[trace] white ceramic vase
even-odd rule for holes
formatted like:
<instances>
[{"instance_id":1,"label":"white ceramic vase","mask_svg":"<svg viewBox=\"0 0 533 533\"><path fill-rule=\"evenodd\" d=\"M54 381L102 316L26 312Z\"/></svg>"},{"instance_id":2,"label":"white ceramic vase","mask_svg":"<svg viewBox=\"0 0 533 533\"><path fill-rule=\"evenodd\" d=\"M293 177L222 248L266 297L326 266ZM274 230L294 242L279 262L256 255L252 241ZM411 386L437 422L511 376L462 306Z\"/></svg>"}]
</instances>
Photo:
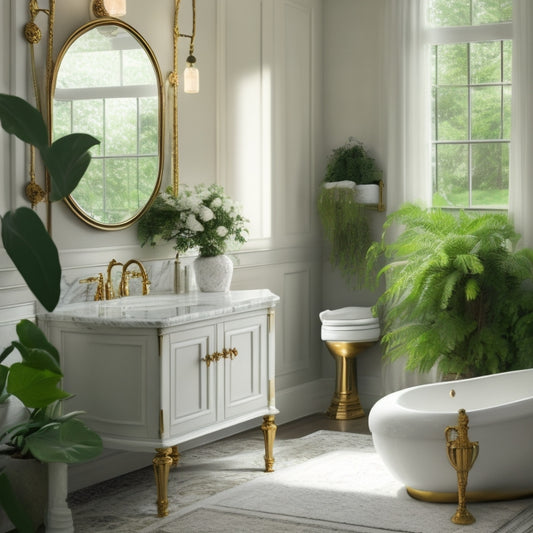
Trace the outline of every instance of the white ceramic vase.
<instances>
[{"instance_id":1,"label":"white ceramic vase","mask_svg":"<svg viewBox=\"0 0 533 533\"><path fill-rule=\"evenodd\" d=\"M209 257L198 257L194 260L193 265L197 287L203 292L228 292L230 288L233 272L233 264L229 257L225 255L220 255Z\"/></svg>"}]
</instances>

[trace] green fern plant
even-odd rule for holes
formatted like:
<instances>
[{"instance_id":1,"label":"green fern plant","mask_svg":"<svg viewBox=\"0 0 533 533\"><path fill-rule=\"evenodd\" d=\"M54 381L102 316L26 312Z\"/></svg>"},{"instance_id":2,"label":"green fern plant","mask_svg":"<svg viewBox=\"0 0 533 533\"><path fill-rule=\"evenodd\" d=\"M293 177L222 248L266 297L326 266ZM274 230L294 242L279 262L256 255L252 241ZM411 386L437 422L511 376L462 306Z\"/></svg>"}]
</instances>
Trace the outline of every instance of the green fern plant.
<instances>
[{"instance_id":1,"label":"green fern plant","mask_svg":"<svg viewBox=\"0 0 533 533\"><path fill-rule=\"evenodd\" d=\"M386 357L393 359L407 355L407 369L427 371L437 364L440 372L464 375L483 375L533 366L533 354L530 348L533 338L533 249L515 250L519 237L507 216L503 214L452 213L439 210L429 210L407 203L387 218L383 240L372 245L368 255L369 265L374 265L382 254L390 261L377 275L386 277L387 287L373 308L382 318ZM402 225L403 231L394 242L386 243L394 225Z\"/></svg>"}]
</instances>

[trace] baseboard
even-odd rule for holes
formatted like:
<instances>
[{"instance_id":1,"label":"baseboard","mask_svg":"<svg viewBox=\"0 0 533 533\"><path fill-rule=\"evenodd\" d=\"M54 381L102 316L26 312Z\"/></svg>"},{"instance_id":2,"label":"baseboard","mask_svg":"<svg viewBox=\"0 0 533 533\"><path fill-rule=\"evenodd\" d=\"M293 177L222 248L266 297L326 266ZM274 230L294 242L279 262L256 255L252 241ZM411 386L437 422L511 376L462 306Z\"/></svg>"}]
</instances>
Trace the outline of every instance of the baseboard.
<instances>
[{"instance_id":1,"label":"baseboard","mask_svg":"<svg viewBox=\"0 0 533 533\"><path fill-rule=\"evenodd\" d=\"M277 423L286 423L309 415L326 411L331 401L331 397L334 390L334 379L330 378L322 378L317 380L299 385L276 392L276 407L281 411L276 417Z\"/></svg>"}]
</instances>

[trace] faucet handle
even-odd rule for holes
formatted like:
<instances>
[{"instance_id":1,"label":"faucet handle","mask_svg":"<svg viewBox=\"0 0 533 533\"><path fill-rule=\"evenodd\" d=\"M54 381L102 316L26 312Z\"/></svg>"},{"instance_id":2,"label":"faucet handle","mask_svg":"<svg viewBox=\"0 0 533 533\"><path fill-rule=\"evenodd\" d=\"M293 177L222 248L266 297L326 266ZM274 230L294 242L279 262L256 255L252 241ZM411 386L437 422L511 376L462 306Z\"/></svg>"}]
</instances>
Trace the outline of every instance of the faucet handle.
<instances>
[{"instance_id":1,"label":"faucet handle","mask_svg":"<svg viewBox=\"0 0 533 533\"><path fill-rule=\"evenodd\" d=\"M147 295L149 294L150 286L151 283L147 276L145 272L134 270L136 271L128 271L127 274L128 274L130 278L141 278L142 280L142 293L143 295Z\"/></svg>"},{"instance_id":2,"label":"faucet handle","mask_svg":"<svg viewBox=\"0 0 533 533\"><path fill-rule=\"evenodd\" d=\"M98 276L82 279L78 282L82 284L89 283L98 283L97 288L94 298L95 302L96 301L104 300L104 285L103 274L99 273Z\"/></svg>"}]
</instances>

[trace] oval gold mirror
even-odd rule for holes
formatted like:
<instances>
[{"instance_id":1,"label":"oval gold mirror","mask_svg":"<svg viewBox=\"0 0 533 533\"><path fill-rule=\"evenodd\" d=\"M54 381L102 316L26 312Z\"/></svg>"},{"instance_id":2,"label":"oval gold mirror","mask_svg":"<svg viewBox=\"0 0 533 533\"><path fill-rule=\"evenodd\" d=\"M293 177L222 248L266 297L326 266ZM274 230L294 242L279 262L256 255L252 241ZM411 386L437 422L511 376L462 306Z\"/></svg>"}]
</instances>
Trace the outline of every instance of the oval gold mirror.
<instances>
[{"instance_id":1,"label":"oval gold mirror","mask_svg":"<svg viewBox=\"0 0 533 533\"><path fill-rule=\"evenodd\" d=\"M81 219L95 227L108 230L123 229L137 220L149 206L160 187L163 162L163 101L161 72L154 54L142 36L130 26L116 19L95 20L78 29L68 40L59 54L52 78L51 127L53 140L73 132L89 133L102 142L91 150L92 160L87 172L66 202Z\"/></svg>"}]
</instances>

